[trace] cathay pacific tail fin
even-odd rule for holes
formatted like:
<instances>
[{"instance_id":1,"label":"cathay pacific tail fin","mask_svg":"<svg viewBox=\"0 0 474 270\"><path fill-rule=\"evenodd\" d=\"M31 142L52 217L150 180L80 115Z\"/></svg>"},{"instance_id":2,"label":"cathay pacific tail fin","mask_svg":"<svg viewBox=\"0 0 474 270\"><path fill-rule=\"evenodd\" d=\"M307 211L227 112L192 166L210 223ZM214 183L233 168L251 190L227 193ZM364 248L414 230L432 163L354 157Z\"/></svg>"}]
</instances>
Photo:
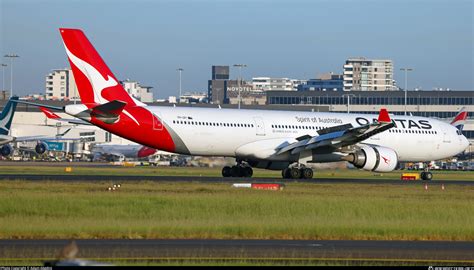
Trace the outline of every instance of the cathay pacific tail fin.
<instances>
[{"instance_id":1,"label":"cathay pacific tail fin","mask_svg":"<svg viewBox=\"0 0 474 270\"><path fill-rule=\"evenodd\" d=\"M7 102L5 107L0 114L0 134L3 135L8 135L11 127L13 117L16 109L17 103L12 100L18 100L18 97L14 96Z\"/></svg>"}]
</instances>

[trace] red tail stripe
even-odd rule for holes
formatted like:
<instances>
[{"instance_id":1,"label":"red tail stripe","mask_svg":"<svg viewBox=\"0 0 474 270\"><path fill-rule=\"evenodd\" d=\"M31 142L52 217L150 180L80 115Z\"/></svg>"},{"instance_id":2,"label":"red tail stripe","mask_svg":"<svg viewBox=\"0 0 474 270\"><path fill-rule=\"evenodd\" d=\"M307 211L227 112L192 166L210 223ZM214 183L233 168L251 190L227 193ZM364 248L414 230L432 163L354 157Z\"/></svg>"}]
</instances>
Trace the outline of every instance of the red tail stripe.
<instances>
[{"instance_id":1,"label":"red tail stripe","mask_svg":"<svg viewBox=\"0 0 474 270\"><path fill-rule=\"evenodd\" d=\"M454 123L458 121L466 120L467 118L467 113L465 110L464 112L460 112L454 119L451 123Z\"/></svg>"}]
</instances>

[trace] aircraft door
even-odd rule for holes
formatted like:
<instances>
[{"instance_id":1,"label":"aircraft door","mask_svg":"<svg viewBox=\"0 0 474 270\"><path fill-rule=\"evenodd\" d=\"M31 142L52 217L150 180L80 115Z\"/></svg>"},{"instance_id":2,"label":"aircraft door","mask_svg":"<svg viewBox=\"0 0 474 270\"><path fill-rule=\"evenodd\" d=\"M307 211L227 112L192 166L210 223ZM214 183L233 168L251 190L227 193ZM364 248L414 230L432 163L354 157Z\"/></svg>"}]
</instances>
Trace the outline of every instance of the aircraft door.
<instances>
[{"instance_id":1,"label":"aircraft door","mask_svg":"<svg viewBox=\"0 0 474 270\"><path fill-rule=\"evenodd\" d=\"M255 123L256 131L256 135L261 136L265 136L265 129L263 119L260 117L253 117Z\"/></svg>"},{"instance_id":2,"label":"aircraft door","mask_svg":"<svg viewBox=\"0 0 474 270\"><path fill-rule=\"evenodd\" d=\"M445 143L449 143L451 142L451 138L447 131L444 131L443 134L443 142Z\"/></svg>"},{"instance_id":3,"label":"aircraft door","mask_svg":"<svg viewBox=\"0 0 474 270\"><path fill-rule=\"evenodd\" d=\"M163 130L163 125L161 121L161 113L159 112L153 112L155 113L151 113L152 118L153 128L155 130Z\"/></svg>"}]
</instances>

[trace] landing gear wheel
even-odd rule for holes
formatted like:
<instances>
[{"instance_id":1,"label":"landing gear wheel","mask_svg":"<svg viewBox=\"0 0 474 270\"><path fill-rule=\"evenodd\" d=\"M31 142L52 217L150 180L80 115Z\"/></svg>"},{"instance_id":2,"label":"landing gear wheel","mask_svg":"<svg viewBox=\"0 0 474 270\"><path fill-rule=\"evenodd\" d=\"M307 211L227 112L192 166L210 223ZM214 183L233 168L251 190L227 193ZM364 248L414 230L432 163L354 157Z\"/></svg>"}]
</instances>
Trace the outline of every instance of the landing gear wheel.
<instances>
[{"instance_id":1,"label":"landing gear wheel","mask_svg":"<svg viewBox=\"0 0 474 270\"><path fill-rule=\"evenodd\" d=\"M291 178L290 172L290 168L286 168L282 170L282 175L283 179L287 179Z\"/></svg>"},{"instance_id":2,"label":"landing gear wheel","mask_svg":"<svg viewBox=\"0 0 474 270\"><path fill-rule=\"evenodd\" d=\"M422 180L431 181L433 177L432 173L428 171L429 172L422 172L421 174L421 178Z\"/></svg>"},{"instance_id":3,"label":"landing gear wheel","mask_svg":"<svg viewBox=\"0 0 474 270\"><path fill-rule=\"evenodd\" d=\"M302 170L301 177L305 179L312 179L313 175L313 170L310 168L303 168Z\"/></svg>"},{"instance_id":4,"label":"landing gear wheel","mask_svg":"<svg viewBox=\"0 0 474 270\"><path fill-rule=\"evenodd\" d=\"M222 170L222 176L225 177L231 177L232 175L232 171L231 167L227 166L225 166Z\"/></svg>"},{"instance_id":5,"label":"landing gear wheel","mask_svg":"<svg viewBox=\"0 0 474 270\"><path fill-rule=\"evenodd\" d=\"M291 168L290 171L290 175L292 179L299 179L301 177L301 173L300 169L296 168Z\"/></svg>"},{"instance_id":6,"label":"landing gear wheel","mask_svg":"<svg viewBox=\"0 0 474 270\"><path fill-rule=\"evenodd\" d=\"M240 175L240 171L241 171L239 166L232 166L231 169L231 177L239 177Z\"/></svg>"},{"instance_id":7,"label":"landing gear wheel","mask_svg":"<svg viewBox=\"0 0 474 270\"><path fill-rule=\"evenodd\" d=\"M242 167L241 170L244 177L252 177L253 173L253 169L250 167Z\"/></svg>"}]
</instances>

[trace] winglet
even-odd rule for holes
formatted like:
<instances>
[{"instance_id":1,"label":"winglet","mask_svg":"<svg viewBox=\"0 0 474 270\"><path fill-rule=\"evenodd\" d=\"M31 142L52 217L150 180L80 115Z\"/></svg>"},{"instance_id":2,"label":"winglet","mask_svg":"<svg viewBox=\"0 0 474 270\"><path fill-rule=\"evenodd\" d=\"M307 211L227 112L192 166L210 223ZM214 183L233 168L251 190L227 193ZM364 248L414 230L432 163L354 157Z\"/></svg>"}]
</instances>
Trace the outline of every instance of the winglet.
<instances>
[{"instance_id":1,"label":"winglet","mask_svg":"<svg viewBox=\"0 0 474 270\"><path fill-rule=\"evenodd\" d=\"M391 121L390 117L387 110L384 108L382 108L379 113L378 120L378 122L385 123L390 123Z\"/></svg>"},{"instance_id":2,"label":"winglet","mask_svg":"<svg viewBox=\"0 0 474 270\"><path fill-rule=\"evenodd\" d=\"M44 107L40 107L40 110L45 114L47 118L52 119L59 119L62 118L58 116L58 115Z\"/></svg>"}]
</instances>

